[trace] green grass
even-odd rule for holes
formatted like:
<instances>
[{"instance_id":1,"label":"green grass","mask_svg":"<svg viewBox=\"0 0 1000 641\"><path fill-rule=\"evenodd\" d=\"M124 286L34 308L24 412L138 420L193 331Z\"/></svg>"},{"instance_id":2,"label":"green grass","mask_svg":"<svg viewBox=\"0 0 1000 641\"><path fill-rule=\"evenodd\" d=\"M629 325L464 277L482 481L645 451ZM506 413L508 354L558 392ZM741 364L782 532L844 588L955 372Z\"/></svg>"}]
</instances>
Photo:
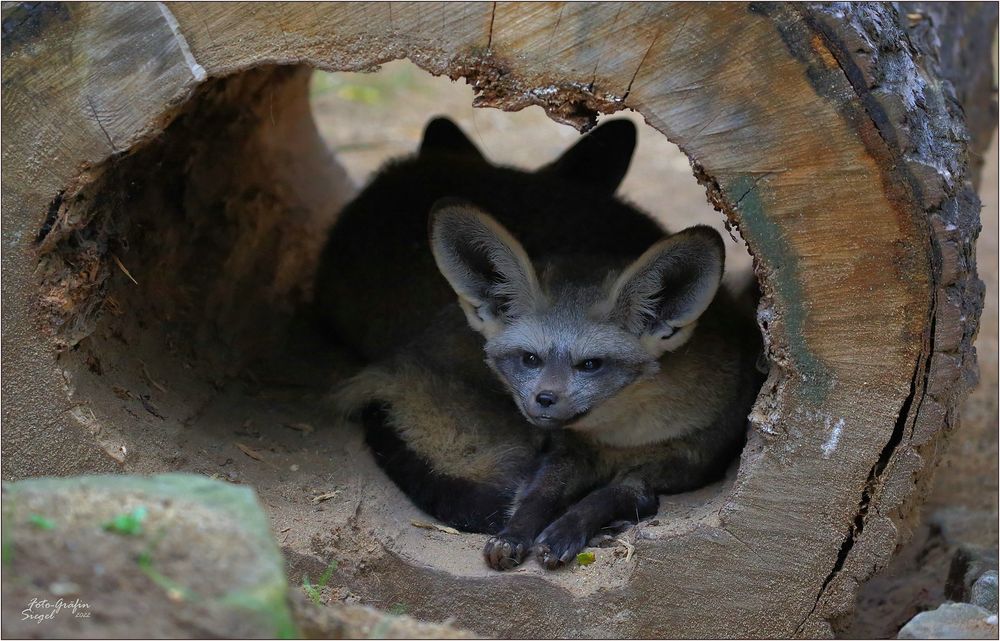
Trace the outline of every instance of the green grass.
<instances>
[{"instance_id":1,"label":"green grass","mask_svg":"<svg viewBox=\"0 0 1000 641\"><path fill-rule=\"evenodd\" d=\"M159 572L153 565L152 552L148 550L141 553L137 560L140 570L158 586L163 589L172 600L176 600L193 601L195 596L193 592L184 586Z\"/></svg>"},{"instance_id":2,"label":"green grass","mask_svg":"<svg viewBox=\"0 0 1000 641\"><path fill-rule=\"evenodd\" d=\"M30 514L28 521L34 526L39 529L48 531L55 528L55 524L52 520L37 514Z\"/></svg>"},{"instance_id":3,"label":"green grass","mask_svg":"<svg viewBox=\"0 0 1000 641\"><path fill-rule=\"evenodd\" d=\"M149 543L145 550L138 555L137 561L140 571L153 581L152 582L165 591L171 600L183 600L187 601L196 600L196 595L188 588L164 575L154 567L153 552L166 535L166 528L161 528Z\"/></svg>"},{"instance_id":4,"label":"green grass","mask_svg":"<svg viewBox=\"0 0 1000 641\"><path fill-rule=\"evenodd\" d=\"M129 513L121 514L109 521L102 524L104 530L128 536L136 536L142 533L142 523L145 519L147 512L145 507L139 506Z\"/></svg>"},{"instance_id":5,"label":"green grass","mask_svg":"<svg viewBox=\"0 0 1000 641\"><path fill-rule=\"evenodd\" d=\"M303 577L303 589L309 598L317 605L322 605L321 594L322 589L326 587L338 565L337 560L332 560L321 575L315 586L310 583L308 575Z\"/></svg>"}]
</instances>

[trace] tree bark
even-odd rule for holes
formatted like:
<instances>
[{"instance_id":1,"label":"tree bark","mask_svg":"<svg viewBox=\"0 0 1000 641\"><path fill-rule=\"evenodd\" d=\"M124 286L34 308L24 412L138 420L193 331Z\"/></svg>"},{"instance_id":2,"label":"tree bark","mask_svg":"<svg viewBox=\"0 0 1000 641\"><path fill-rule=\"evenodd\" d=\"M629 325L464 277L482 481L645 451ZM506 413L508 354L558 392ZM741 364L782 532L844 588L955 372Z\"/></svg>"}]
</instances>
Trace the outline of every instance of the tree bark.
<instances>
[{"instance_id":1,"label":"tree bark","mask_svg":"<svg viewBox=\"0 0 1000 641\"><path fill-rule=\"evenodd\" d=\"M351 457L344 506L285 546L294 568L360 554L365 560L343 578L365 600L388 603L405 594L410 614L432 620L450 616L477 633L522 636L830 636L831 622L849 613L857 586L879 569L907 536L938 454L977 371L972 343L983 298L973 250L979 227L965 116L979 120L983 76L933 37L959 10L922 9L919 34L892 5L510 3L183 4L15 6L4 9L3 268L4 476L180 467L177 450L197 436L180 413L197 417L216 375L191 375L174 385L155 440L148 426L113 413L115 390L90 357L115 360L117 380L149 381L148 362L170 367L169 344L227 343L213 358L270 350L266 336L289 331L316 237L349 190L307 120L308 92L301 73L281 66L363 71L404 56L431 73L466 79L478 92L477 105L513 110L540 104L557 121L587 130L599 115L632 108L686 153L710 200L747 241L764 294L758 315L772 367L754 410L748 444L727 482L686 498L665 498L656 522L632 531L634 555L578 572L489 575L481 567L479 538L413 530L400 516L411 510L362 452ZM311 505L286 507L276 473L255 479L277 519L313 511ZM143 366L128 362L113 336L134 331ZM315 436L332 448L350 448L357 435ZM132 274L155 290L129 289L123 252ZM173 313L188 320L170 331L157 329Z\"/></svg>"},{"instance_id":2,"label":"tree bark","mask_svg":"<svg viewBox=\"0 0 1000 641\"><path fill-rule=\"evenodd\" d=\"M957 102L964 111L967 129L970 135L970 178L978 190L985 152L997 123L997 100L996 71L992 63L998 19L998 5L990 2L973 2L957 4L934 2L900 2L900 13L908 27L908 33L921 59L921 65L931 71L935 77L951 82Z\"/></svg>"}]
</instances>

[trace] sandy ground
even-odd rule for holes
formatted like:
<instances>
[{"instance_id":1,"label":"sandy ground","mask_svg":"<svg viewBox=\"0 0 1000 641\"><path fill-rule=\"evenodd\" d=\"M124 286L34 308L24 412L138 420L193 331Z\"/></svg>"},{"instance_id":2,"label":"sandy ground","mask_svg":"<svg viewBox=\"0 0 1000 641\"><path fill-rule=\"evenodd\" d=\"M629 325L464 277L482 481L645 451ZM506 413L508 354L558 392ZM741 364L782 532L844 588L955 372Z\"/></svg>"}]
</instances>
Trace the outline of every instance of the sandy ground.
<instances>
[{"instance_id":1,"label":"sandy ground","mask_svg":"<svg viewBox=\"0 0 1000 641\"><path fill-rule=\"evenodd\" d=\"M861 592L857 621L847 632L860 637L893 637L900 624L916 613L939 603L952 547L960 542L995 550L998 544L997 334L998 316L997 304L998 268L997 139L994 133L981 188L983 229L978 244L979 273L987 286L987 297L977 344L981 373L980 385L962 407L962 422L938 471L933 490L924 508L924 523L891 566ZM472 108L473 91L463 83L432 77L405 61L385 65L379 74L316 74L313 81L313 106L319 129L356 184L361 185L386 159L415 151L425 122L442 113L456 121L492 162L532 169L549 162L579 138L574 129L551 122L538 107L514 113ZM686 156L634 114L616 114L634 120L640 128L638 149L620 193L675 230L697 223L714 225L727 238L720 215L707 203L703 188L694 181ZM740 283L749 277L750 258L739 238L727 240L727 280Z\"/></svg>"}]
</instances>

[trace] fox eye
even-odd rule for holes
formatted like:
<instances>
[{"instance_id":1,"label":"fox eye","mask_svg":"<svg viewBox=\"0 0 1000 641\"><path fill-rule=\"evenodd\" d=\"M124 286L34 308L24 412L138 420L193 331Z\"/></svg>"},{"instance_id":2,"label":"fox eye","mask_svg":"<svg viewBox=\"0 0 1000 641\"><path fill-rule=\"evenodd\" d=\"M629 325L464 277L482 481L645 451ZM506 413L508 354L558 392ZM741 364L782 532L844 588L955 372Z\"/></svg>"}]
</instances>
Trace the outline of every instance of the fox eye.
<instances>
[{"instance_id":1,"label":"fox eye","mask_svg":"<svg viewBox=\"0 0 1000 641\"><path fill-rule=\"evenodd\" d=\"M600 359L594 358L596 359L587 359L579 363L576 367L581 370L590 372L591 371L595 371L601 368L603 361Z\"/></svg>"},{"instance_id":2,"label":"fox eye","mask_svg":"<svg viewBox=\"0 0 1000 641\"><path fill-rule=\"evenodd\" d=\"M522 357L522 361L525 366L534 368L541 366L541 360L537 355L533 353L525 352Z\"/></svg>"}]
</instances>

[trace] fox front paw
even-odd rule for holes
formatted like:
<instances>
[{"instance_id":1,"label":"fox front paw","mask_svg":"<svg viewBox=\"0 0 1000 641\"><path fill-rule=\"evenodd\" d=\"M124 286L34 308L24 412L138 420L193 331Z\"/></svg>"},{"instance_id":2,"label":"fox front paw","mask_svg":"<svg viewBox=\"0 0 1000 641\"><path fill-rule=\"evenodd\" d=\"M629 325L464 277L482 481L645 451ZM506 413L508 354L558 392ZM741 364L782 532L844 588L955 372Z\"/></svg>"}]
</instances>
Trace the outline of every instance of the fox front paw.
<instances>
[{"instance_id":1,"label":"fox front paw","mask_svg":"<svg viewBox=\"0 0 1000 641\"><path fill-rule=\"evenodd\" d=\"M589 537L588 532L574 519L564 516L547 527L536 540L535 551L538 561L550 570L555 569L571 561L585 547Z\"/></svg>"},{"instance_id":2,"label":"fox front paw","mask_svg":"<svg viewBox=\"0 0 1000 641\"><path fill-rule=\"evenodd\" d=\"M522 562L531 547L531 540L509 535L501 534L489 539L484 547L483 554L488 565L495 570L506 570L514 568Z\"/></svg>"}]
</instances>

